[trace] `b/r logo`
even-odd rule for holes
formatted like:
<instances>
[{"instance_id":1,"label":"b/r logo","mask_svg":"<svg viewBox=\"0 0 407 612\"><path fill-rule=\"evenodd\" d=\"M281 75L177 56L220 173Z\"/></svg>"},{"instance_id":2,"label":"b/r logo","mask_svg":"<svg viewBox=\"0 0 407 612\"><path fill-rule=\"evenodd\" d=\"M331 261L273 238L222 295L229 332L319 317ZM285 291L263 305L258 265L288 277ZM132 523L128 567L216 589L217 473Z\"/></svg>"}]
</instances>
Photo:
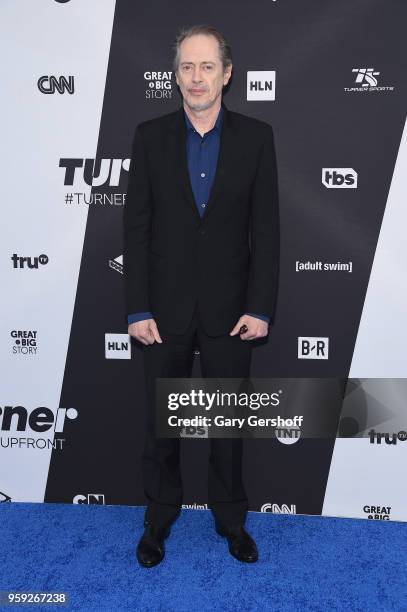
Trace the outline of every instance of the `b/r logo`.
<instances>
[{"instance_id":1,"label":"b/r logo","mask_svg":"<svg viewBox=\"0 0 407 612\"><path fill-rule=\"evenodd\" d=\"M26 267L32 269L38 269L40 265L46 265L49 261L48 255L42 254L37 257L29 257L19 256L15 253L10 257L13 263L13 267L22 269Z\"/></svg>"},{"instance_id":2,"label":"b/r logo","mask_svg":"<svg viewBox=\"0 0 407 612\"><path fill-rule=\"evenodd\" d=\"M328 359L328 355L329 337L298 337L298 359Z\"/></svg>"}]
</instances>

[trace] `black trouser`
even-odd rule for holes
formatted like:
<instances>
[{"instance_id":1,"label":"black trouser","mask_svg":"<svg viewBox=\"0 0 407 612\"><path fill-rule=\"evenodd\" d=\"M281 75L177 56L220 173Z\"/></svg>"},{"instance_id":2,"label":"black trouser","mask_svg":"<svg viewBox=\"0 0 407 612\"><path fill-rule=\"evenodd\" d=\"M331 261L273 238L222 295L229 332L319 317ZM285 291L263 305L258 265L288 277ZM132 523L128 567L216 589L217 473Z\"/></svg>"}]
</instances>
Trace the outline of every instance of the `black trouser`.
<instances>
[{"instance_id":1,"label":"black trouser","mask_svg":"<svg viewBox=\"0 0 407 612\"><path fill-rule=\"evenodd\" d=\"M156 438L154 433L155 413L155 381L157 377L184 378L191 376L194 352L197 346L200 352L202 378L248 378L250 374L251 350L251 340L242 340L239 335L229 336L229 333L215 337L206 335L200 323L198 310L196 308L186 333L174 335L166 333L158 327L162 342L143 346L145 378L148 404L145 445L142 457L144 491L148 501L144 520L160 526L167 526L176 518L182 505L183 493L179 459L180 453L180 438ZM242 439L211 438L208 471L208 505L219 525L243 525L248 507L248 502L242 481Z\"/></svg>"}]
</instances>

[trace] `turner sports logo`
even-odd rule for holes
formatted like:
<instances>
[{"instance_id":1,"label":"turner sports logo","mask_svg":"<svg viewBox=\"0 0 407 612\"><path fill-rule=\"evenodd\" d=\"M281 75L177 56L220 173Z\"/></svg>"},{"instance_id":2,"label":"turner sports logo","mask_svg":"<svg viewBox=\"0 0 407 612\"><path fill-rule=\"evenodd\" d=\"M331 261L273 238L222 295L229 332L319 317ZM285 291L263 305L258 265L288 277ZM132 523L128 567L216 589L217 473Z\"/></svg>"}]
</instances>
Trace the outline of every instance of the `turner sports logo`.
<instances>
[{"instance_id":1,"label":"turner sports logo","mask_svg":"<svg viewBox=\"0 0 407 612\"><path fill-rule=\"evenodd\" d=\"M247 101L274 101L276 96L276 71L247 71Z\"/></svg>"},{"instance_id":2,"label":"turner sports logo","mask_svg":"<svg viewBox=\"0 0 407 612\"><path fill-rule=\"evenodd\" d=\"M391 511L391 507L377 506L373 506L365 505L362 510L368 515L367 518L371 520L390 520Z\"/></svg>"},{"instance_id":3,"label":"turner sports logo","mask_svg":"<svg viewBox=\"0 0 407 612\"><path fill-rule=\"evenodd\" d=\"M100 493L99 494L95 493L91 493L89 494L77 494L73 499L73 504L96 505L105 505L105 495Z\"/></svg>"},{"instance_id":4,"label":"turner sports logo","mask_svg":"<svg viewBox=\"0 0 407 612\"><path fill-rule=\"evenodd\" d=\"M285 504L279 505L275 503L266 503L261 506L260 512L268 512L276 514L292 514L292 515L296 514L296 505L292 504L289 506Z\"/></svg>"},{"instance_id":5,"label":"turner sports logo","mask_svg":"<svg viewBox=\"0 0 407 612\"><path fill-rule=\"evenodd\" d=\"M0 433L7 432L14 435L8 437L1 435L0 440L0 446L4 448L23 447L39 450L46 448L62 448L66 440L55 435L64 431L67 421L77 419L78 415L78 411L74 408L57 408L55 412L49 408L44 406L29 410L22 406L12 406L6 405L0 408ZM33 437L19 436L20 432L31 433ZM37 434L48 434L48 437L41 437Z\"/></svg>"},{"instance_id":6,"label":"turner sports logo","mask_svg":"<svg viewBox=\"0 0 407 612\"><path fill-rule=\"evenodd\" d=\"M354 169L350 168L322 168L322 183L325 187L330 188L357 188L357 182L358 174Z\"/></svg>"},{"instance_id":7,"label":"turner sports logo","mask_svg":"<svg viewBox=\"0 0 407 612\"><path fill-rule=\"evenodd\" d=\"M403 442L407 440L407 432L403 430L396 433L389 433L377 432L372 428L368 433L370 441L370 444L382 444L382 440L384 440L384 443L388 445L396 445L398 441Z\"/></svg>"},{"instance_id":8,"label":"turner sports logo","mask_svg":"<svg viewBox=\"0 0 407 612\"><path fill-rule=\"evenodd\" d=\"M364 67L362 68L353 68L352 73L354 74L356 87L344 87L344 91L349 92L368 92L372 91L379 92L387 91L387 92L395 90L394 86L378 86L378 80L376 77L380 76L380 71L378 71L373 68L368 68Z\"/></svg>"}]
</instances>

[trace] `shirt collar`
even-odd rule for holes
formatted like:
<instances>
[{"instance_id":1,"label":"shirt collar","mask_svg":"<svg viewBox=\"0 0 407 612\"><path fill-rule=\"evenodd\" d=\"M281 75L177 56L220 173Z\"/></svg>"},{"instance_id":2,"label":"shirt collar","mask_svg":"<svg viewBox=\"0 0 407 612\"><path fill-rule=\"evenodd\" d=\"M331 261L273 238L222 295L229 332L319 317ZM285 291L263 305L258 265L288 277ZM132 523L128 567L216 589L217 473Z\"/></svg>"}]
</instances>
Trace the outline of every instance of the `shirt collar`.
<instances>
[{"instance_id":1,"label":"shirt collar","mask_svg":"<svg viewBox=\"0 0 407 612\"><path fill-rule=\"evenodd\" d=\"M220 129L223 117L224 111L223 106L221 105L217 118L215 122L214 128ZM183 109L186 126L188 128L193 130L195 129L193 125L185 111L185 109Z\"/></svg>"}]
</instances>

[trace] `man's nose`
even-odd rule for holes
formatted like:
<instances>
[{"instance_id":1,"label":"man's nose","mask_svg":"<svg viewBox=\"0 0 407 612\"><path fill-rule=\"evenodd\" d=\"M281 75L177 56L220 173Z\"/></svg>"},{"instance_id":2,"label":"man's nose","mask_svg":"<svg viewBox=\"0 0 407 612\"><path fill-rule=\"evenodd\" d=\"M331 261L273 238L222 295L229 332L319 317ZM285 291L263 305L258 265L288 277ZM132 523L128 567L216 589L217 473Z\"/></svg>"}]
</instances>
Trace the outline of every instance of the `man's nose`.
<instances>
[{"instance_id":1,"label":"man's nose","mask_svg":"<svg viewBox=\"0 0 407 612\"><path fill-rule=\"evenodd\" d=\"M194 68L193 77L193 81L196 82L200 82L201 80L201 78L200 69L197 67Z\"/></svg>"}]
</instances>

